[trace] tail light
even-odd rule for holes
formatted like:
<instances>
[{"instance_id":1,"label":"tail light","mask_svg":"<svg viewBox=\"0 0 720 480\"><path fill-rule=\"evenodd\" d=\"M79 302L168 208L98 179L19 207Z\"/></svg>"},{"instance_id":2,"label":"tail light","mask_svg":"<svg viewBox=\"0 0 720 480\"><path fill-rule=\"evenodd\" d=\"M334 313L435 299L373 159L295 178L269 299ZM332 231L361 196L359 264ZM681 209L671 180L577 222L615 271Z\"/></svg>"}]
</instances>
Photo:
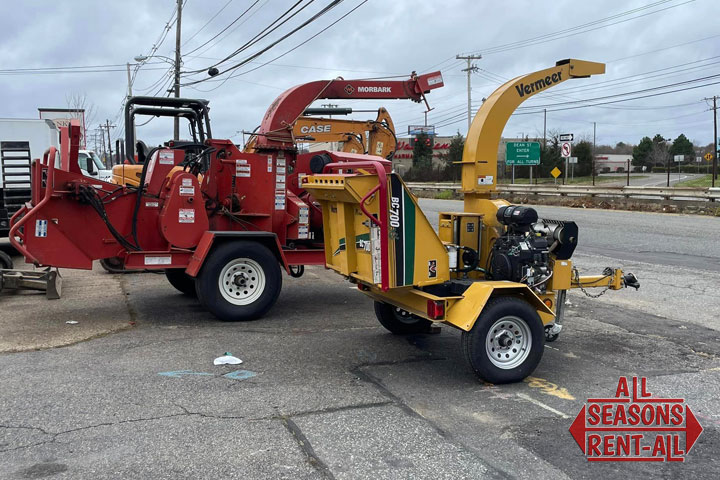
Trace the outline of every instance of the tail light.
<instances>
[{"instance_id":1,"label":"tail light","mask_svg":"<svg viewBox=\"0 0 720 480\"><path fill-rule=\"evenodd\" d=\"M443 319L445 314L445 302L442 300L427 300L427 314L429 318L435 320L439 319Z\"/></svg>"}]
</instances>

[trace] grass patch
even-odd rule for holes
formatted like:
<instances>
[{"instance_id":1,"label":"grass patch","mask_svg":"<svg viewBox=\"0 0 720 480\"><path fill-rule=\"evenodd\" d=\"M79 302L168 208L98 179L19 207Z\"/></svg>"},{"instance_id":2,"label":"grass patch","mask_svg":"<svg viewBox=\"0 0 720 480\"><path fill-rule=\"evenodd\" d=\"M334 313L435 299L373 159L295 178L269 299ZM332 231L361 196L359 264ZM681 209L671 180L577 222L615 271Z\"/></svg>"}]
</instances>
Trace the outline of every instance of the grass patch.
<instances>
[{"instance_id":1,"label":"grass patch","mask_svg":"<svg viewBox=\"0 0 720 480\"><path fill-rule=\"evenodd\" d=\"M704 176L676 183L674 186L679 187L704 187L706 188L711 186L712 182L712 175L704 175ZM716 180L716 186L720 186L720 182Z\"/></svg>"},{"instance_id":2,"label":"grass patch","mask_svg":"<svg viewBox=\"0 0 720 480\"><path fill-rule=\"evenodd\" d=\"M595 176L595 184L616 182L618 183L622 182L624 184L626 180L627 176L615 176L611 177L605 176ZM575 177L574 179L568 178L565 184L574 185L592 185L592 176L585 176L583 177ZM537 179L537 184L555 184L555 180L552 178L541 178L532 180L534 184ZM515 184L529 184L529 179L527 178L515 178ZM630 179L640 179L647 178L647 176L641 175L631 175ZM506 178L500 181L501 184L510 184L512 179ZM558 177L557 184L562 184L562 177Z\"/></svg>"},{"instance_id":3,"label":"grass patch","mask_svg":"<svg viewBox=\"0 0 720 480\"><path fill-rule=\"evenodd\" d=\"M439 192L435 195L436 200L437 199L449 200L454 199L454 191L452 190L444 190Z\"/></svg>"}]
</instances>

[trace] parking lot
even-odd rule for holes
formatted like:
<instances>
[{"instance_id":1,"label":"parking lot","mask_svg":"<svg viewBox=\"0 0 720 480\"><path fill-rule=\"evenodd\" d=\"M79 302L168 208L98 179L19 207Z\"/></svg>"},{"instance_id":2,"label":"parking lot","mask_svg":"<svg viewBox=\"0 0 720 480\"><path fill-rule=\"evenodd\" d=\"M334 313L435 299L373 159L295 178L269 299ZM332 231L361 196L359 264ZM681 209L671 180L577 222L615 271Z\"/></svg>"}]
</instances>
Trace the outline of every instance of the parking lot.
<instances>
[{"instance_id":1,"label":"parking lot","mask_svg":"<svg viewBox=\"0 0 720 480\"><path fill-rule=\"evenodd\" d=\"M523 383L499 386L480 383L463 361L458 331L444 326L440 334L392 336L376 322L370 301L339 276L311 267L301 279L286 277L279 302L264 319L247 323L221 323L169 286L162 274L109 275L103 271L65 271L63 299L50 302L38 294L3 295L1 303L3 393L0 397L0 477L9 478L349 478L619 478L631 475L666 476L678 473L696 478L717 478L719 470L713 458L720 444L720 362L719 305L720 268L718 246L706 240L720 234L715 218L538 207L542 215L578 219L582 234L575 262L589 272L614 264L635 272L643 283L640 291L609 292L596 300L572 291L564 331L555 343L547 343L540 367ZM622 376L646 376L653 395L685 398L705 430L684 463L588 463L567 429L588 397L610 396ZM239 366L213 366L213 359L228 351L245 361ZM425 200L421 204L432 220L439 209L453 208L453 202Z\"/></svg>"}]
</instances>

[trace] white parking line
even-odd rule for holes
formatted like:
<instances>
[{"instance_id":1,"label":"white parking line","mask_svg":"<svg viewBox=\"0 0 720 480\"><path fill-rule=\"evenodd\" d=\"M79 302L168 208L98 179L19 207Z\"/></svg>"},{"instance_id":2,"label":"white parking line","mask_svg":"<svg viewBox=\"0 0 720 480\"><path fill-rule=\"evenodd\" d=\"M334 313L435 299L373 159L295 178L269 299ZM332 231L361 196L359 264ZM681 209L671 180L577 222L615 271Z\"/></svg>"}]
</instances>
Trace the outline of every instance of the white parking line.
<instances>
[{"instance_id":1,"label":"white parking line","mask_svg":"<svg viewBox=\"0 0 720 480\"><path fill-rule=\"evenodd\" d=\"M522 393L516 393L517 396L534 404L555 414L565 419L569 419L570 417L562 412L533 398L526 394Z\"/></svg>"}]
</instances>

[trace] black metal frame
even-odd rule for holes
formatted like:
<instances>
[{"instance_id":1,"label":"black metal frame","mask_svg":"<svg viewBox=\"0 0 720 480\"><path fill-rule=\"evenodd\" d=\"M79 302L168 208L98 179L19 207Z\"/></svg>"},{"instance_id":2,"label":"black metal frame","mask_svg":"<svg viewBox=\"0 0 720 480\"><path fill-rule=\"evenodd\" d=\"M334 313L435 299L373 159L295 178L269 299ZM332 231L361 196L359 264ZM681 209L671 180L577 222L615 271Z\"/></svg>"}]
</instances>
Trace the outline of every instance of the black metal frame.
<instances>
[{"instance_id":1,"label":"black metal frame","mask_svg":"<svg viewBox=\"0 0 720 480\"><path fill-rule=\"evenodd\" d=\"M208 100L199 99L177 98L162 97L137 96L128 98L125 107L125 158L131 163L136 163L134 158L135 142L135 131L134 127L135 115L161 116L187 118L190 123L193 136L198 136L201 144L212 137L209 116Z\"/></svg>"}]
</instances>

